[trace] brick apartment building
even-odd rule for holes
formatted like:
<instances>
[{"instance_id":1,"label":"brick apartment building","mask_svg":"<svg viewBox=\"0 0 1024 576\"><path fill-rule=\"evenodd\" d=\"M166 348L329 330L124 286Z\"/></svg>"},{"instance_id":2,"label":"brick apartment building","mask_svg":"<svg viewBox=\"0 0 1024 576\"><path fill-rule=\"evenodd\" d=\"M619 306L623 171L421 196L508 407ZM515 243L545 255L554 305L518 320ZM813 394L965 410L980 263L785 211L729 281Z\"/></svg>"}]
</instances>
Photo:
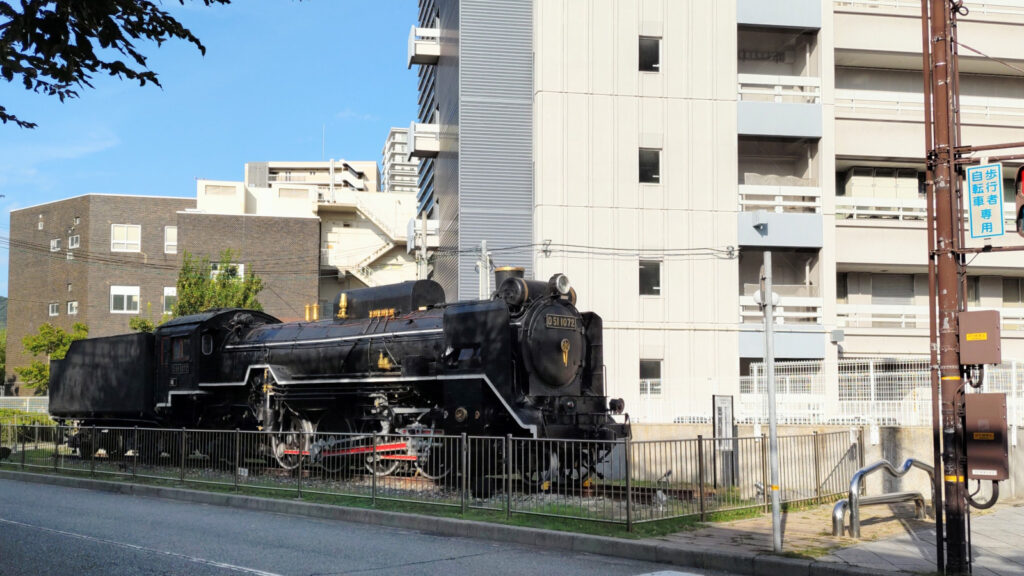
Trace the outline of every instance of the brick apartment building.
<instances>
[{"instance_id":1,"label":"brick apartment building","mask_svg":"<svg viewBox=\"0 0 1024 576\"><path fill-rule=\"evenodd\" d=\"M316 215L284 217L247 214L211 214L197 211L197 199L90 194L11 211L10 222L9 299L7 365L11 368L27 365L31 360L21 341L46 321L68 331L76 321L88 325L91 336L100 337L129 332L129 319L140 315L157 321L174 304L177 275L185 252L215 260L224 249L232 249L246 272L255 272L265 281L260 300L267 312L282 319L301 319L305 304L318 302L320 223Z\"/></svg>"}]
</instances>

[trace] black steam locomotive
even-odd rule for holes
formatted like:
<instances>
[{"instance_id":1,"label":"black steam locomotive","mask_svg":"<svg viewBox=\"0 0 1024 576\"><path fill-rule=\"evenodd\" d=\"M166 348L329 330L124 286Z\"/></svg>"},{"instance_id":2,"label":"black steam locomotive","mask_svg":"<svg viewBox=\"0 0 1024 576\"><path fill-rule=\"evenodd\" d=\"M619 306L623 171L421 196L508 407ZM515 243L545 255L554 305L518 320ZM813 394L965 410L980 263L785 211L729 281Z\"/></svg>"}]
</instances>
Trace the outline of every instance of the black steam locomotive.
<instances>
[{"instance_id":1,"label":"black steam locomotive","mask_svg":"<svg viewBox=\"0 0 1024 576\"><path fill-rule=\"evenodd\" d=\"M566 277L558 273L547 282L525 280L520 269L499 270L497 291L490 300L445 303L443 288L429 280L342 292L334 303L332 320L284 323L265 313L238 309L218 309L165 322L153 332L74 341L64 359L51 363L50 410L53 417L100 427L141 426L270 431L270 452L282 467L295 467L298 454L315 454L324 447L311 445L312 433L393 434L452 434L605 440L628 436L628 424L617 423L610 414L623 412L623 401L605 397L602 350L601 317L575 309L575 293Z\"/></svg>"}]
</instances>

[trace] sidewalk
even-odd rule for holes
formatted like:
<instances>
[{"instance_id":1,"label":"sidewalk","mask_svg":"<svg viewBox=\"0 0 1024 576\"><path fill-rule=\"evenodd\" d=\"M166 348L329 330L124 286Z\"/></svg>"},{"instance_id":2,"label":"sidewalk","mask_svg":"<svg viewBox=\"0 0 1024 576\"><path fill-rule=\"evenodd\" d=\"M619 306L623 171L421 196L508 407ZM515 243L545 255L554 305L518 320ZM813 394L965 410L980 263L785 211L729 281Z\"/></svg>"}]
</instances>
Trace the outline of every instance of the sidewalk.
<instances>
[{"instance_id":1,"label":"sidewalk","mask_svg":"<svg viewBox=\"0 0 1024 576\"><path fill-rule=\"evenodd\" d=\"M866 507L862 520L862 539L831 536L831 505L822 507L783 515L784 554L789 557L813 559L817 565L831 563L837 567L861 569L878 573L895 572L931 573L935 571L935 531L933 518L922 521L913 518L913 504ZM974 574L981 576L1018 576L1024 573L1024 550L1019 543L1020 535L1024 533L1024 502L999 504L993 511L982 514L972 513ZM770 553L772 548L771 517L766 515L757 518L716 524L695 531L679 533L655 539L685 549L698 548L756 554Z\"/></svg>"}]
</instances>

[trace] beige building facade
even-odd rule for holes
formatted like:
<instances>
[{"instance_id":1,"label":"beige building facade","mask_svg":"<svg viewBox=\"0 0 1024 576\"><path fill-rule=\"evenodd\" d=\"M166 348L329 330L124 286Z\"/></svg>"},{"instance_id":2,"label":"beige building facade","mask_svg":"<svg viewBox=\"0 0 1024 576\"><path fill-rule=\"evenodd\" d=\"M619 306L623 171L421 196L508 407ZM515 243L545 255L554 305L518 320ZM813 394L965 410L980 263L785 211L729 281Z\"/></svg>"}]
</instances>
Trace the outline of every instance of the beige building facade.
<instances>
[{"instance_id":1,"label":"beige building facade","mask_svg":"<svg viewBox=\"0 0 1024 576\"><path fill-rule=\"evenodd\" d=\"M778 359L807 364L817 383L792 392L836 411L843 392L837 366L852 358L891 358L928 353L920 8L916 2L801 0L672 1L668 0L506 0L507 46L488 45L492 65L531 83L530 140L518 144L532 159L532 185L522 193L532 201L528 271L537 279L562 271L574 281L581 309L597 311L605 319L605 359L611 394L624 397L633 416L643 421L702 421L711 414L712 395L760 395L750 383L765 350L761 313L754 299L765 250L771 250L778 306L775 346ZM420 64L421 102L437 102L414 127L413 154L430 159L431 189L421 191L421 207L440 200L441 249L467 251L461 237L444 234L453 225L471 233L488 221L464 175L439 184L449 171L461 175L489 152L451 134L471 132L481 120L465 111L482 97L472 86L474 38L492 24L472 1L422 0L420 22L410 38L410 64ZM963 141L972 144L1019 141L1024 119L1024 74L961 49ZM983 254L971 262L965 298L970 309L1001 309L1004 358L1024 358L1024 262L1015 254ZM994 57L1024 68L1013 42L1024 26L1024 1L982 2L960 21L961 42ZM1012 178L1017 166L1005 165L1008 230L1012 230ZM499 238L489 242L498 264L516 249ZM519 61L518 42L533 54L532 63ZM473 288L460 279L459 296L473 298ZM457 68L458 84L448 85L446 69ZM1012 233L994 244L1024 244ZM444 208L454 202L466 207L454 213Z\"/></svg>"}]
</instances>

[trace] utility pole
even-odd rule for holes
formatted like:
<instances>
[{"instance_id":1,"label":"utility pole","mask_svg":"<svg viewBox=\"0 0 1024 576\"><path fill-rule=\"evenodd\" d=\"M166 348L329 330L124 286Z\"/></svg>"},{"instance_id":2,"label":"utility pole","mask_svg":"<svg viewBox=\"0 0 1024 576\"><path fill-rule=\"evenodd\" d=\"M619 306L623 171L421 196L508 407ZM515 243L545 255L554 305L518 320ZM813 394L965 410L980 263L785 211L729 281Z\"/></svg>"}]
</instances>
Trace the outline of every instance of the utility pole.
<instances>
[{"instance_id":1,"label":"utility pole","mask_svg":"<svg viewBox=\"0 0 1024 576\"><path fill-rule=\"evenodd\" d=\"M929 218L929 252L932 378L933 402L938 399L938 418L932 423L937 425L935 440L939 440L941 430L941 467L936 466L936 488L941 473L944 498L945 528L945 574L964 575L970 572L967 545L963 419L963 386L958 335L958 322L962 304L960 280L964 264L961 242L961 188L956 166L959 145L958 86L955 40L955 18L961 6L954 0L928 0L922 2L923 63L926 110L925 124L928 172L927 183ZM938 569L942 571L943 519L936 501Z\"/></svg>"},{"instance_id":2,"label":"utility pole","mask_svg":"<svg viewBox=\"0 0 1024 576\"><path fill-rule=\"evenodd\" d=\"M763 266L760 299L760 303L763 309L765 326L765 353L764 357L769 416L769 442L770 486L766 487L771 496L772 517L773 552L782 553L781 508L779 481L780 483L776 404L776 392L774 368L774 297L772 281L772 251L767 249L763 252Z\"/></svg>"},{"instance_id":3,"label":"utility pole","mask_svg":"<svg viewBox=\"0 0 1024 576\"><path fill-rule=\"evenodd\" d=\"M480 249L480 259L477 264L479 276L479 300L485 300L490 298L490 277L491 263L490 254L487 250L487 241L482 239Z\"/></svg>"}]
</instances>

